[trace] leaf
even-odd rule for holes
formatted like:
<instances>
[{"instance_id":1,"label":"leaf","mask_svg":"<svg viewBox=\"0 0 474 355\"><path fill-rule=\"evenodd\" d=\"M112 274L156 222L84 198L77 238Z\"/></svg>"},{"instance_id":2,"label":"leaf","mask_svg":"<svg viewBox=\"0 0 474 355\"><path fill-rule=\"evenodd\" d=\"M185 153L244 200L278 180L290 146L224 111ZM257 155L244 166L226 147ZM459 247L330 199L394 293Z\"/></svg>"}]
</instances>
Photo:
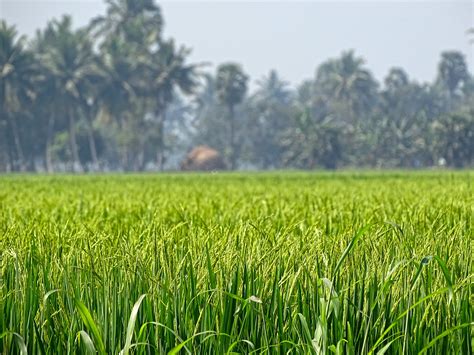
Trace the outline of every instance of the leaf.
<instances>
[{"instance_id":1,"label":"leaf","mask_svg":"<svg viewBox=\"0 0 474 355\"><path fill-rule=\"evenodd\" d=\"M442 259L435 255L435 259L440 267L441 267L443 273L446 281L448 285L448 299L449 303L452 301L453 297L453 284L451 275L445 263Z\"/></svg>"},{"instance_id":2,"label":"leaf","mask_svg":"<svg viewBox=\"0 0 474 355\"><path fill-rule=\"evenodd\" d=\"M43 340L40 333L39 332L38 325L37 327L36 321L33 320L33 324L36 336L37 341L40 348L40 352L43 354L46 354L46 350L45 349Z\"/></svg>"},{"instance_id":3,"label":"leaf","mask_svg":"<svg viewBox=\"0 0 474 355\"><path fill-rule=\"evenodd\" d=\"M401 337L403 337L403 335L401 335L391 341L382 348L377 352L377 355L381 355L386 354L384 353L388 350L392 343L399 339Z\"/></svg>"},{"instance_id":4,"label":"leaf","mask_svg":"<svg viewBox=\"0 0 474 355\"><path fill-rule=\"evenodd\" d=\"M15 332L6 331L0 334L0 339L1 339L11 333L16 342L18 346L20 351L18 352L22 355L27 355L27 348L24 340L22 336Z\"/></svg>"},{"instance_id":5,"label":"leaf","mask_svg":"<svg viewBox=\"0 0 474 355\"><path fill-rule=\"evenodd\" d=\"M81 340L82 338L82 341L87 352L92 354L96 354L97 351L96 350L92 340L88 334L88 333L82 330L77 333L77 337L76 338L77 340Z\"/></svg>"},{"instance_id":6,"label":"leaf","mask_svg":"<svg viewBox=\"0 0 474 355\"><path fill-rule=\"evenodd\" d=\"M421 274L422 271L424 266L428 265L428 264L432 259L434 257L430 256L424 256L421 261L416 274L411 282L412 289L413 289L417 280Z\"/></svg>"},{"instance_id":7,"label":"leaf","mask_svg":"<svg viewBox=\"0 0 474 355\"><path fill-rule=\"evenodd\" d=\"M465 323L454 327L447 330L443 332L437 336L424 347L418 354L421 354L425 352L430 348L440 339L448 335L454 331L468 326L474 326L474 322L469 322L471 323Z\"/></svg>"},{"instance_id":8,"label":"leaf","mask_svg":"<svg viewBox=\"0 0 474 355\"><path fill-rule=\"evenodd\" d=\"M306 338L306 342L312 346L313 346L312 340L313 341L308 325L306 319L303 314L299 313L298 312L298 316L300 320L300 321L303 331L304 337Z\"/></svg>"},{"instance_id":9,"label":"leaf","mask_svg":"<svg viewBox=\"0 0 474 355\"><path fill-rule=\"evenodd\" d=\"M191 341L196 337L205 334L210 334L208 333L217 334L213 331L206 331L204 332L198 333L192 336L181 343L179 344L168 352L168 355L174 355L178 354L181 349L184 348L187 343Z\"/></svg>"},{"instance_id":10,"label":"leaf","mask_svg":"<svg viewBox=\"0 0 474 355\"><path fill-rule=\"evenodd\" d=\"M96 325L89 311L83 303L79 300L75 298L75 303L79 313L83 321L87 328L94 336L98 346L100 355L106 353L104 344L102 338Z\"/></svg>"},{"instance_id":11,"label":"leaf","mask_svg":"<svg viewBox=\"0 0 474 355\"><path fill-rule=\"evenodd\" d=\"M238 340L232 343L229 347L226 353L227 355L234 354L236 353L232 352L233 348L239 344L241 342L248 344L253 350L255 347L253 343L247 340L243 339L242 340Z\"/></svg>"},{"instance_id":12,"label":"leaf","mask_svg":"<svg viewBox=\"0 0 474 355\"><path fill-rule=\"evenodd\" d=\"M343 253L339 259L333 272L333 281L334 279L335 274L336 275L342 264L348 255L355 246L358 240L367 230L369 226L367 225L362 228L358 230L351 240L350 242L345 249Z\"/></svg>"},{"instance_id":13,"label":"leaf","mask_svg":"<svg viewBox=\"0 0 474 355\"><path fill-rule=\"evenodd\" d=\"M54 289L49 291L44 295L43 300L43 305L45 305L47 301L48 298L53 294L59 291L59 289Z\"/></svg>"},{"instance_id":14,"label":"leaf","mask_svg":"<svg viewBox=\"0 0 474 355\"><path fill-rule=\"evenodd\" d=\"M420 299L412 305L409 307L396 318L394 322L391 323L377 340L368 353L369 355L373 354L374 351L379 345L392 328L395 327L399 320L403 318L406 314L416 307L421 304L425 301L435 296L443 293L449 290L448 289L447 287L438 290Z\"/></svg>"},{"instance_id":15,"label":"leaf","mask_svg":"<svg viewBox=\"0 0 474 355\"><path fill-rule=\"evenodd\" d=\"M17 333L12 333L15 338L17 344L19 348L20 352L21 355L27 355L27 348L24 339Z\"/></svg>"},{"instance_id":16,"label":"leaf","mask_svg":"<svg viewBox=\"0 0 474 355\"><path fill-rule=\"evenodd\" d=\"M121 352L121 354L128 355L130 347L131 347L131 343L136 320L140 306L146 294L142 294L139 298L134 305L132 309L127 328L126 339L125 345Z\"/></svg>"}]
</instances>

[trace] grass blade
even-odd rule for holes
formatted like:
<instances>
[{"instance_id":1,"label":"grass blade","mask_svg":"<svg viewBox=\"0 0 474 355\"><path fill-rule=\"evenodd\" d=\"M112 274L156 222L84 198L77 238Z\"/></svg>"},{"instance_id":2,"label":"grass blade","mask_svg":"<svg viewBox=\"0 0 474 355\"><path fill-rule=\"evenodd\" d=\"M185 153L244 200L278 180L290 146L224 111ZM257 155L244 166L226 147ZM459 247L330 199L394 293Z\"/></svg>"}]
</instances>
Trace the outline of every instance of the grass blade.
<instances>
[{"instance_id":1,"label":"grass blade","mask_svg":"<svg viewBox=\"0 0 474 355\"><path fill-rule=\"evenodd\" d=\"M140 306L142 302L146 295L147 294L142 294L139 298L134 305L132 309L127 328L126 338L126 342L121 354L126 355L128 355L131 344L132 339L136 320Z\"/></svg>"},{"instance_id":2,"label":"grass blade","mask_svg":"<svg viewBox=\"0 0 474 355\"><path fill-rule=\"evenodd\" d=\"M94 321L88 309L80 300L76 299L75 302L76 307L86 327L93 335L96 341L98 346L98 350L100 354L106 354L105 347L101 336L99 330Z\"/></svg>"}]
</instances>

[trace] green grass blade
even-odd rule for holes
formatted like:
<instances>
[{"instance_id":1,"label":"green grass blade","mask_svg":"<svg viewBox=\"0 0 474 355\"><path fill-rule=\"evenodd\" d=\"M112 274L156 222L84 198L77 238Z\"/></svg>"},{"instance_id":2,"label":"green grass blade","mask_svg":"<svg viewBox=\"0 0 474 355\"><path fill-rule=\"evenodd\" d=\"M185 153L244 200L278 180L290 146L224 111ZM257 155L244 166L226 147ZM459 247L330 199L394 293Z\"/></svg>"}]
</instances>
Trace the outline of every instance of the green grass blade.
<instances>
[{"instance_id":1,"label":"green grass blade","mask_svg":"<svg viewBox=\"0 0 474 355\"><path fill-rule=\"evenodd\" d=\"M77 333L76 340L80 343L82 339L82 343L87 353L92 354L96 354L97 352L93 342L88 333L82 330Z\"/></svg>"},{"instance_id":2,"label":"green grass blade","mask_svg":"<svg viewBox=\"0 0 474 355\"><path fill-rule=\"evenodd\" d=\"M98 350L100 354L106 354L105 347L101 336L99 330L92 317L88 309L80 300L76 299L75 302L76 307L83 321L87 328L93 335L96 341L98 346Z\"/></svg>"},{"instance_id":3,"label":"green grass blade","mask_svg":"<svg viewBox=\"0 0 474 355\"><path fill-rule=\"evenodd\" d=\"M132 340L135 324L139 309L142 302L146 295L147 294L142 294L139 298L134 305L132 309L127 328L126 338L126 342L124 347L121 352L121 354L128 355Z\"/></svg>"},{"instance_id":4,"label":"green grass blade","mask_svg":"<svg viewBox=\"0 0 474 355\"><path fill-rule=\"evenodd\" d=\"M422 354L424 353L434 345L437 341L446 336L459 329L461 329L469 326L474 327L474 322L469 322L471 323L465 323L451 328L443 332L437 336L426 345L418 354Z\"/></svg>"}]
</instances>

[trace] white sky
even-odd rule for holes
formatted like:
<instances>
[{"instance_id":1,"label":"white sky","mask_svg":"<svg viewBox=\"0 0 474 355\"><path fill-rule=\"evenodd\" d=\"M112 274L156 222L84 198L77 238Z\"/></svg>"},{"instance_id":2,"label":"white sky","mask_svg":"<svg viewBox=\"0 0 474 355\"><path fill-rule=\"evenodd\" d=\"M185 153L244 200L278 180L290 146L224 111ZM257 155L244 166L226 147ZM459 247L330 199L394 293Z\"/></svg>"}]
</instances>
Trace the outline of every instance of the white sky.
<instances>
[{"instance_id":1,"label":"white sky","mask_svg":"<svg viewBox=\"0 0 474 355\"><path fill-rule=\"evenodd\" d=\"M215 65L225 61L235 61L241 63L254 82L274 67L284 79L294 84L313 76L317 65L328 58L337 56L344 50L353 49L364 58L377 79L382 80L391 66L402 66L414 80L429 81L434 80L437 65L441 51L449 49L460 50L466 55L471 73L474 67L473 45L469 41L466 31L469 27L474 27L474 1L376 1L369 2L353 1L338 2L304 1L297 2L283 1L278 2L262 1L217 1L207 2L195 1L171 1L159 2L163 11L165 23L165 36L173 36L177 42L193 49L191 61L210 62ZM66 13L72 14L75 26L85 25L92 17L105 12L105 4L99 0L0 0L0 17L15 25L21 33L32 35L36 29L44 26L48 20Z\"/></svg>"}]
</instances>

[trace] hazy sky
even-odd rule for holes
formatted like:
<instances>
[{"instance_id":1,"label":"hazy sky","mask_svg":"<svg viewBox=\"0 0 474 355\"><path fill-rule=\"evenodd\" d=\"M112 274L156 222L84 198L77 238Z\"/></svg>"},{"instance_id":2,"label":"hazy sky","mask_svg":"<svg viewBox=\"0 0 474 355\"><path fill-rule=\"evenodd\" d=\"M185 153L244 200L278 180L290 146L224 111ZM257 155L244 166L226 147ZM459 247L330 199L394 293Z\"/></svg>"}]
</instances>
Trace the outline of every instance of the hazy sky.
<instances>
[{"instance_id":1,"label":"hazy sky","mask_svg":"<svg viewBox=\"0 0 474 355\"><path fill-rule=\"evenodd\" d=\"M435 77L437 65L441 51L448 49L461 50L466 56L472 73L474 66L473 52L474 45L470 45L466 30L474 25L474 1L376 1L368 2L354 1L336 2L306 1L298 2L282 1L278 2L262 1L221 1L206 2L196 1L172 1L158 2L162 6L165 22L165 36L173 36L176 41L193 49L192 61L203 61L218 64L224 61L238 61L255 81L274 67L282 77L294 84L313 76L317 65L328 58L338 56L343 50L352 49L365 58L368 66L380 81L391 66L400 66L405 68L411 77L419 81L430 81ZM76 26L84 26L92 17L105 12L105 4L99 0L57 0L53 1L33 0L0 0L0 17L10 24L15 24L20 32L31 35L51 18L67 13L72 15Z\"/></svg>"}]
</instances>

